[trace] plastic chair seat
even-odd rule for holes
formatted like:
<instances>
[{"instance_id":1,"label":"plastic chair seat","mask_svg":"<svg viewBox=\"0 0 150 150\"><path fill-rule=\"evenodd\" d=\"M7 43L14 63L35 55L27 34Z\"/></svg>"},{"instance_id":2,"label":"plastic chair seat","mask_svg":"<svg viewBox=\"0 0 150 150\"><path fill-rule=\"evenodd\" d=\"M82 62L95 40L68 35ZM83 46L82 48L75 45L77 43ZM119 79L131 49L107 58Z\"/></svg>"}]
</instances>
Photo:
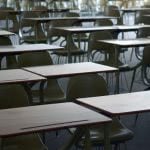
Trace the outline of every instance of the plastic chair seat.
<instances>
[{"instance_id":1,"label":"plastic chair seat","mask_svg":"<svg viewBox=\"0 0 150 150\"><path fill-rule=\"evenodd\" d=\"M88 52L86 52L82 50L71 50L71 53L70 51L71 55L76 56L83 55L87 53ZM68 55L68 51L66 50L60 50L62 51L57 51L53 52L53 54L63 56L67 56Z\"/></svg>"},{"instance_id":2,"label":"plastic chair seat","mask_svg":"<svg viewBox=\"0 0 150 150\"><path fill-rule=\"evenodd\" d=\"M127 64L122 63L119 59L118 62L119 60L118 64L119 68L118 66L120 72L127 71L129 71L133 68L131 67ZM110 66L115 67L114 60L109 60L105 61L95 61L96 63Z\"/></svg>"},{"instance_id":3,"label":"plastic chair seat","mask_svg":"<svg viewBox=\"0 0 150 150\"><path fill-rule=\"evenodd\" d=\"M57 103L66 102L66 99L64 94L60 88L59 85L58 87L56 83L55 85L51 86L50 86L44 90L44 103ZM33 103L39 103L39 91L37 90L32 90L33 98Z\"/></svg>"},{"instance_id":4,"label":"plastic chair seat","mask_svg":"<svg viewBox=\"0 0 150 150\"><path fill-rule=\"evenodd\" d=\"M24 37L20 39L24 42L31 43L36 43L34 42L38 43L42 43L45 42L43 43L47 42L47 38L43 36L39 37L36 39L35 36L24 36Z\"/></svg>"},{"instance_id":5,"label":"plastic chair seat","mask_svg":"<svg viewBox=\"0 0 150 150\"><path fill-rule=\"evenodd\" d=\"M77 42L80 40L82 42L87 42L89 38L88 35L87 35L83 33L79 34L74 34L73 37L74 41Z\"/></svg>"},{"instance_id":6,"label":"plastic chair seat","mask_svg":"<svg viewBox=\"0 0 150 150\"><path fill-rule=\"evenodd\" d=\"M111 127L110 131L109 135L110 133L110 143L112 144L123 143L125 141L131 140L133 138L134 134L132 131L127 128L123 127L120 122L115 122L114 124L114 122L112 123L116 126L111 125L114 127ZM103 145L104 143L104 134L103 127L101 128L97 129L99 128L91 129L90 132L90 137L92 145ZM80 147L83 147L84 136L81 141L81 142L78 143L79 148ZM119 125L120 127L117 126Z\"/></svg>"}]
</instances>

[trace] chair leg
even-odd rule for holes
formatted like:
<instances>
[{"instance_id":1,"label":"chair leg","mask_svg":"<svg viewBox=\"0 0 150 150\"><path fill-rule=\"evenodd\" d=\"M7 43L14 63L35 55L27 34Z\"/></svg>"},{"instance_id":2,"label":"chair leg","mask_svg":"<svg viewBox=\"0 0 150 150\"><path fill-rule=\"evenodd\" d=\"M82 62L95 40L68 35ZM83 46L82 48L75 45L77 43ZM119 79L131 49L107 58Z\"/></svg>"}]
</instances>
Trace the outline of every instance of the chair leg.
<instances>
[{"instance_id":1,"label":"chair leg","mask_svg":"<svg viewBox=\"0 0 150 150\"><path fill-rule=\"evenodd\" d=\"M129 92L132 92L133 83L135 78L136 70L136 68L133 72L133 74L131 82L130 88Z\"/></svg>"},{"instance_id":2,"label":"chair leg","mask_svg":"<svg viewBox=\"0 0 150 150\"><path fill-rule=\"evenodd\" d=\"M135 117L134 126L136 126L137 121L139 114L138 112Z\"/></svg>"}]
</instances>

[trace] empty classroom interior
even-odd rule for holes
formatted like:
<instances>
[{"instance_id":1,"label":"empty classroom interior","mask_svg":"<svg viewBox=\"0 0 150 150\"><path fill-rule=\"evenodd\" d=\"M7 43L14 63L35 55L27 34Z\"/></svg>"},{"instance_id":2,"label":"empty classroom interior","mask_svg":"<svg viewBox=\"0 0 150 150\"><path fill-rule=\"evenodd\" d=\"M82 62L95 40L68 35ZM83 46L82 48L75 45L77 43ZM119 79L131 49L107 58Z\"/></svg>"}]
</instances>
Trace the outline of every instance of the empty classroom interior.
<instances>
[{"instance_id":1,"label":"empty classroom interior","mask_svg":"<svg viewBox=\"0 0 150 150\"><path fill-rule=\"evenodd\" d=\"M149 100L150 78L150 0L31 0L0 0L0 150L83 150L150 150L150 104Z\"/></svg>"}]
</instances>

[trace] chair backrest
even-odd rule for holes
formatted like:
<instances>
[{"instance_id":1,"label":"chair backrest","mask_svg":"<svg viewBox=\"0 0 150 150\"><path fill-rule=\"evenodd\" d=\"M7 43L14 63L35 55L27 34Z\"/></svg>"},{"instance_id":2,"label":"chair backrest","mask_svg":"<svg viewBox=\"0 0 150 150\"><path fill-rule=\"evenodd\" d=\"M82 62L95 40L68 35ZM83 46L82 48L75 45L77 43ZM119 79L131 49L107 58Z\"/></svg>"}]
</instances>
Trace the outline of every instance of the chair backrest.
<instances>
[{"instance_id":1,"label":"chair backrest","mask_svg":"<svg viewBox=\"0 0 150 150\"><path fill-rule=\"evenodd\" d=\"M52 60L48 52L45 51L45 52L27 53L22 54L19 56L18 57L18 63L20 67L24 67L35 66L50 65L53 64L52 61Z\"/></svg>"},{"instance_id":2,"label":"chair backrest","mask_svg":"<svg viewBox=\"0 0 150 150\"><path fill-rule=\"evenodd\" d=\"M120 17L120 15L119 8L117 6L113 5L107 5L104 10L104 14L110 16Z\"/></svg>"},{"instance_id":3,"label":"chair backrest","mask_svg":"<svg viewBox=\"0 0 150 150\"><path fill-rule=\"evenodd\" d=\"M15 56L6 56L7 69L8 68L16 68L17 67L17 63L16 58ZM1 36L0 37L0 46L5 46L12 45L12 43L9 37ZM0 60L1 59L4 57L1 58L0 56Z\"/></svg>"},{"instance_id":4,"label":"chair backrest","mask_svg":"<svg viewBox=\"0 0 150 150\"><path fill-rule=\"evenodd\" d=\"M8 19L9 23L7 24L10 25L12 22L12 26L16 29L19 28L19 24L17 18L17 16L16 15L12 13L13 14L9 13L9 15L5 15L7 14L4 12L2 12L0 11L0 20L4 20ZM14 8L8 7L1 7L0 10L2 10L2 11L5 10L5 11L8 10L12 10L13 12ZM11 20L11 23L10 22Z\"/></svg>"},{"instance_id":5,"label":"chair backrest","mask_svg":"<svg viewBox=\"0 0 150 150\"><path fill-rule=\"evenodd\" d=\"M36 14L41 17L49 17L48 8L45 6L35 6L31 9L37 11Z\"/></svg>"},{"instance_id":6,"label":"chair backrest","mask_svg":"<svg viewBox=\"0 0 150 150\"><path fill-rule=\"evenodd\" d=\"M142 61L143 65L150 66L150 46L146 46L143 51L143 60Z\"/></svg>"},{"instance_id":7,"label":"chair backrest","mask_svg":"<svg viewBox=\"0 0 150 150\"><path fill-rule=\"evenodd\" d=\"M20 24L20 36L23 36L24 33L28 33L28 31L31 35L31 32L34 33L35 36L35 27L34 29L35 25L35 22L30 20L26 20L23 18L38 18L39 17L37 13L36 12L32 12L32 13L27 11L22 14L22 18ZM42 28L41 24L39 24L36 26L37 30L36 28L37 32L37 36L41 36L45 37L45 34Z\"/></svg>"},{"instance_id":8,"label":"chair backrest","mask_svg":"<svg viewBox=\"0 0 150 150\"><path fill-rule=\"evenodd\" d=\"M150 58L149 60L150 56L150 46L146 46L143 51L143 59L141 60L142 62L142 67L141 72L143 83L148 86L150 85L149 71L150 63Z\"/></svg>"},{"instance_id":9,"label":"chair backrest","mask_svg":"<svg viewBox=\"0 0 150 150\"><path fill-rule=\"evenodd\" d=\"M65 20L54 20L56 21L51 21L50 24L49 33L49 37L58 36L66 36L66 34L63 34L61 31L61 33L57 31L53 30L53 27L64 27L71 26L71 22L70 24L69 21Z\"/></svg>"},{"instance_id":10,"label":"chair backrest","mask_svg":"<svg viewBox=\"0 0 150 150\"><path fill-rule=\"evenodd\" d=\"M145 18L144 15L150 14L150 10L148 9L147 10L143 10L139 11L136 15L135 22L135 24L145 23L143 24L150 24L149 18L148 20L146 16ZM142 8L150 8L150 5L145 5L141 7L144 7Z\"/></svg>"},{"instance_id":11,"label":"chair backrest","mask_svg":"<svg viewBox=\"0 0 150 150\"><path fill-rule=\"evenodd\" d=\"M108 94L107 87L105 80L100 75L96 74L89 74L87 75L80 75L72 77L70 79L68 83L67 91L66 98L67 96L67 101L72 101L76 99L77 98L91 97L96 96L101 96L106 95Z\"/></svg>"},{"instance_id":12,"label":"chair backrest","mask_svg":"<svg viewBox=\"0 0 150 150\"><path fill-rule=\"evenodd\" d=\"M113 39L112 34L108 31L100 31L96 32L92 32L89 37L88 46L88 51L90 52L94 50L104 51L103 50L108 51L113 48L109 46L105 45L107 44L102 45L104 44L99 44L98 40L102 40Z\"/></svg>"},{"instance_id":13,"label":"chair backrest","mask_svg":"<svg viewBox=\"0 0 150 150\"><path fill-rule=\"evenodd\" d=\"M3 46L12 45L12 43L9 37L1 36L0 37L0 45Z\"/></svg>"},{"instance_id":14,"label":"chair backrest","mask_svg":"<svg viewBox=\"0 0 150 150\"><path fill-rule=\"evenodd\" d=\"M150 36L150 28L141 28L138 32L137 36L140 38L142 38Z\"/></svg>"},{"instance_id":15,"label":"chair backrest","mask_svg":"<svg viewBox=\"0 0 150 150\"><path fill-rule=\"evenodd\" d=\"M0 85L0 109L4 109L18 107L23 107L28 105L28 97L26 92L23 87L23 86L15 84L10 84L12 85Z\"/></svg>"},{"instance_id":16,"label":"chair backrest","mask_svg":"<svg viewBox=\"0 0 150 150\"><path fill-rule=\"evenodd\" d=\"M96 20L95 25L96 26L112 26L113 24L113 22L109 19L99 19L101 20Z\"/></svg>"},{"instance_id":17,"label":"chair backrest","mask_svg":"<svg viewBox=\"0 0 150 150\"><path fill-rule=\"evenodd\" d=\"M123 18L121 16L118 6L113 5L109 5L105 7L104 11L104 15L108 16L117 17L118 17L117 22L118 26L119 25L123 24Z\"/></svg>"},{"instance_id":18,"label":"chair backrest","mask_svg":"<svg viewBox=\"0 0 150 150\"><path fill-rule=\"evenodd\" d=\"M62 39L59 39L63 37L63 38L67 38L65 37L67 36L65 32L60 32L53 29L53 27L67 27L72 26L73 22L72 21L64 20L54 20L56 21L51 21L50 23L48 35L50 42L51 43L55 42L59 40L62 41Z\"/></svg>"},{"instance_id":19,"label":"chair backrest","mask_svg":"<svg viewBox=\"0 0 150 150\"><path fill-rule=\"evenodd\" d=\"M80 16L79 13L73 12L67 12L66 15L66 17L79 17Z\"/></svg>"}]
</instances>

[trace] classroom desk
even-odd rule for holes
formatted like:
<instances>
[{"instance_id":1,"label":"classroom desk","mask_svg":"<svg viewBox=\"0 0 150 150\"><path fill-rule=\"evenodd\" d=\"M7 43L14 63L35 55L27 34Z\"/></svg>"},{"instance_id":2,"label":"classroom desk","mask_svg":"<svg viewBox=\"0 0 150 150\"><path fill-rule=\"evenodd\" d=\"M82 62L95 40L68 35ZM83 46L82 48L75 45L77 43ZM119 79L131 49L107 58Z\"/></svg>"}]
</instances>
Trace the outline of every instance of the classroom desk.
<instances>
[{"instance_id":1,"label":"classroom desk","mask_svg":"<svg viewBox=\"0 0 150 150\"><path fill-rule=\"evenodd\" d=\"M118 52L120 48L124 48L137 47L141 47L150 45L150 38L138 38L136 39L127 39L121 40L117 39L107 40L99 40L99 43L102 44L107 44L108 46L108 43L111 47L112 45L116 46L115 53L115 58L116 62L115 63L117 68L118 64L118 60L119 52Z\"/></svg>"},{"instance_id":2,"label":"classroom desk","mask_svg":"<svg viewBox=\"0 0 150 150\"><path fill-rule=\"evenodd\" d=\"M67 43L68 43L72 43L70 41L72 37L72 34L88 33L99 31L111 31L118 34L118 33L123 32L138 31L140 29L145 28L149 28L150 26L150 25L136 25L132 26L124 25L120 25L118 26L108 26L92 27L53 27L54 30L67 37ZM68 62L70 63L72 62L70 49L70 45L68 44L67 44L68 56ZM80 41L80 35L79 37L79 43Z\"/></svg>"},{"instance_id":3,"label":"classroom desk","mask_svg":"<svg viewBox=\"0 0 150 150\"><path fill-rule=\"evenodd\" d=\"M144 11L150 10L150 8L145 8L147 7L143 8L145 7L138 7L140 8L136 7L138 8L132 7L130 8L124 8L118 9L121 11L125 13L129 13L133 12Z\"/></svg>"},{"instance_id":4,"label":"classroom desk","mask_svg":"<svg viewBox=\"0 0 150 150\"><path fill-rule=\"evenodd\" d=\"M147 25L141 24L139 25L119 25L109 26L89 27L81 27L77 26L69 27L53 27L54 30L55 28L55 30L63 33L61 34L65 33L63 34L73 33L71 34L76 33L88 33L98 31L104 31L106 30L118 32L123 32L136 31L143 28L150 28L150 25Z\"/></svg>"},{"instance_id":5,"label":"classroom desk","mask_svg":"<svg viewBox=\"0 0 150 150\"><path fill-rule=\"evenodd\" d=\"M15 33L4 30L0 30L0 36L8 36L15 35Z\"/></svg>"},{"instance_id":6,"label":"classroom desk","mask_svg":"<svg viewBox=\"0 0 150 150\"><path fill-rule=\"evenodd\" d=\"M37 81L42 81L44 80L45 82L46 78L43 77L33 73L26 71L22 69L10 69L8 70L0 70L0 84L4 84L17 83L23 83Z\"/></svg>"},{"instance_id":7,"label":"classroom desk","mask_svg":"<svg viewBox=\"0 0 150 150\"><path fill-rule=\"evenodd\" d=\"M47 23L51 21L52 21L61 20L59 21L64 20L79 21L87 22L91 22L92 21L93 22L97 20L104 19L117 19L117 17L107 16L87 16L85 17L49 17L39 18L41 17L37 18L23 18L23 20L33 21L36 23L34 24L41 23Z\"/></svg>"},{"instance_id":8,"label":"classroom desk","mask_svg":"<svg viewBox=\"0 0 150 150\"><path fill-rule=\"evenodd\" d=\"M117 71L119 69L115 69L117 68L107 66L94 63L90 62L84 62L80 63L73 63L67 64L51 65L44 66L30 67L25 67L24 69L33 73L35 73L44 77L51 78L58 78L71 76L83 74L96 73L113 72Z\"/></svg>"},{"instance_id":9,"label":"classroom desk","mask_svg":"<svg viewBox=\"0 0 150 150\"><path fill-rule=\"evenodd\" d=\"M119 71L116 68L107 66L94 63L90 62L84 62L82 63L74 63L68 64L50 65L46 66L28 67L24 68L24 69L33 73L35 73L44 77L49 78L57 78L73 76L82 74L97 73L111 72L115 72ZM44 82L42 82L43 84L40 89L41 92L40 97L41 103L45 102L44 101L44 97L43 90Z\"/></svg>"},{"instance_id":10,"label":"classroom desk","mask_svg":"<svg viewBox=\"0 0 150 150\"><path fill-rule=\"evenodd\" d=\"M51 51L58 50L62 50L63 48L64 47L54 46L56 45L42 44L30 44L26 45L16 45L10 46L12 45L8 46L0 46L0 56L2 61L2 58L5 56L13 55L16 55L29 52L39 52L51 50ZM1 62L0 63L1 65Z\"/></svg>"},{"instance_id":11,"label":"classroom desk","mask_svg":"<svg viewBox=\"0 0 150 150\"><path fill-rule=\"evenodd\" d=\"M136 47L140 47L150 45L150 38L137 38L135 39L131 39L117 40L119 39L115 40L116 39L110 40L99 40L100 43L103 43L118 46L116 47L123 48Z\"/></svg>"},{"instance_id":12,"label":"classroom desk","mask_svg":"<svg viewBox=\"0 0 150 150\"><path fill-rule=\"evenodd\" d=\"M0 14L6 16L6 29L9 30L9 24L8 20L9 22L9 17L13 15L14 16L16 16L17 14L18 18L18 19L19 24L22 18L22 14L27 12L28 14L28 12L31 13L54 13L58 12L56 13L66 12L70 10L68 9L42 9L28 10L15 10L11 9L7 8L9 9L0 9Z\"/></svg>"},{"instance_id":13,"label":"classroom desk","mask_svg":"<svg viewBox=\"0 0 150 150\"><path fill-rule=\"evenodd\" d=\"M115 63L114 61L115 67L117 67L118 69L119 63L118 65L119 60L118 62L119 54L119 50L122 48L138 47L141 47L150 45L150 38L138 38L136 39L131 39L117 40L119 39L115 40L116 39L108 40L99 40L99 44L103 45L107 45L106 44L111 46L115 46L116 47L115 49L115 53L114 51L115 55ZM117 85L119 86L119 74L118 73L116 78L118 78L117 82L118 81ZM119 87L116 88L119 90ZM116 92L119 93L119 91Z\"/></svg>"},{"instance_id":14,"label":"classroom desk","mask_svg":"<svg viewBox=\"0 0 150 150\"><path fill-rule=\"evenodd\" d=\"M22 69L10 69L8 70L0 70L0 85L5 84L22 84L24 87L29 96L29 100L31 104L32 102L32 97L31 93L30 88L27 84L28 83L41 81L44 82L46 81L46 78L43 77L36 74L34 74L30 72L26 71Z\"/></svg>"},{"instance_id":15,"label":"classroom desk","mask_svg":"<svg viewBox=\"0 0 150 150\"><path fill-rule=\"evenodd\" d=\"M63 103L59 104L53 104L45 105L33 106L17 108L0 110L0 137L4 137L2 138L13 136L31 133L46 131L58 130L59 129L64 129L72 127L77 127L75 134L79 137L83 135L85 132L85 137L88 131L88 127L91 125L96 125L103 124L105 129L104 131L105 135L105 147L104 145L105 150L110 150L109 136L108 126L109 128L109 123L111 123L111 119L91 110L74 103ZM71 148L72 144L71 142L71 144L64 147L60 150L67 150ZM91 149L88 142L85 146L85 150L91 150ZM72 137L75 138L70 140L76 140L77 137ZM86 141L89 142L89 139Z\"/></svg>"},{"instance_id":16,"label":"classroom desk","mask_svg":"<svg viewBox=\"0 0 150 150\"><path fill-rule=\"evenodd\" d=\"M96 20L105 19L117 19L117 17L107 16L88 16L84 17L46 17L42 18L44 17L40 18L23 18L23 20L30 21L34 22L35 34L35 39L37 39L38 28L38 24L43 23L48 23L52 21L59 21L57 20L62 21L71 21L72 23L73 24L79 22L95 22ZM48 31L46 32L48 33ZM48 36L48 34L46 35Z\"/></svg>"},{"instance_id":17,"label":"classroom desk","mask_svg":"<svg viewBox=\"0 0 150 150\"><path fill-rule=\"evenodd\" d=\"M138 92L128 93L124 94L112 95L97 97L85 98L77 99L78 102L84 105L88 106L92 108L100 111L108 115L114 117L112 116L117 116L131 114L146 112L149 112L150 110L150 103L149 99L150 95L150 91L145 91L143 92Z\"/></svg>"},{"instance_id":18,"label":"classroom desk","mask_svg":"<svg viewBox=\"0 0 150 150\"><path fill-rule=\"evenodd\" d=\"M14 55L22 53L33 52L37 52L46 51L50 50L49 51L61 50L64 48L59 46L54 45L44 44L29 44L27 45L20 45L0 46L0 55L10 55L14 54Z\"/></svg>"},{"instance_id":19,"label":"classroom desk","mask_svg":"<svg viewBox=\"0 0 150 150\"><path fill-rule=\"evenodd\" d=\"M29 83L34 82L41 81L45 82L46 80L47 79L43 77L36 74L34 74L30 72L26 71L22 69L12 69L8 70L0 70L0 85L5 84L21 84L23 85L25 89L28 94L30 103L32 104L32 95L30 89L30 87L26 84Z\"/></svg>"},{"instance_id":20,"label":"classroom desk","mask_svg":"<svg viewBox=\"0 0 150 150\"><path fill-rule=\"evenodd\" d=\"M126 15L124 14L133 13L134 15L134 22L136 22L136 17L138 12L143 11L149 11L150 13L150 8L148 8L144 7L146 8L142 7L144 8L140 7L139 8L137 7L138 8L134 7L136 8L132 7L130 8L124 8L118 9L122 12L122 16Z\"/></svg>"}]
</instances>

